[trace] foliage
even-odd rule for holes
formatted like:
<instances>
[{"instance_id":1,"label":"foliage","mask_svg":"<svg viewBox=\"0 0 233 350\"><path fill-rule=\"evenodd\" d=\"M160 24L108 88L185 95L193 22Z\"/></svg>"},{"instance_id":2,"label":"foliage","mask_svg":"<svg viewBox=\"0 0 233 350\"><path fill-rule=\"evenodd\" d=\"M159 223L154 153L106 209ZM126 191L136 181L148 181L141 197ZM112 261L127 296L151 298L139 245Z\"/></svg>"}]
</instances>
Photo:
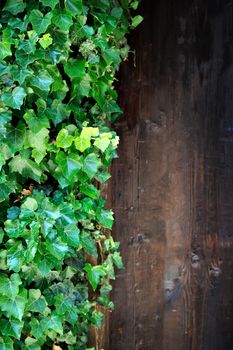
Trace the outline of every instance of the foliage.
<instances>
[{"instance_id":1,"label":"foliage","mask_svg":"<svg viewBox=\"0 0 233 350\"><path fill-rule=\"evenodd\" d=\"M108 121L113 121L122 113L116 101L117 94L114 88L115 74L122 60L126 59L129 49L125 36L128 31L140 23L141 16L131 17L130 11L137 9L138 1L121 0L8 0L1 6L0 35L0 186L1 217L0 238L0 349L19 349L26 350L51 349L53 344L70 349L86 349L89 326L93 325L100 326L103 315L95 309L97 304L112 308L108 295L111 290L110 280L114 278L114 265L121 269L122 263L117 244L109 233L113 223L113 212L105 207L105 200L100 196L99 184L106 182L109 178L108 168L116 154L118 136L108 128Z\"/></svg>"}]
</instances>

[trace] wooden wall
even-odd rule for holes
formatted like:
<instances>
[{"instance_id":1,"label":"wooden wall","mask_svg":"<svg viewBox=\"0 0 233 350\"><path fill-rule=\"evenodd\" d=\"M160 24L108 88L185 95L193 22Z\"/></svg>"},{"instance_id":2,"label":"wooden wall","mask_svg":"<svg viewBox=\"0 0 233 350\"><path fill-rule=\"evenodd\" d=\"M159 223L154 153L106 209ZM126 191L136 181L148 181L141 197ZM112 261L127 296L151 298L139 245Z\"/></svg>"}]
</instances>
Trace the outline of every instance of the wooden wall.
<instances>
[{"instance_id":1,"label":"wooden wall","mask_svg":"<svg viewBox=\"0 0 233 350\"><path fill-rule=\"evenodd\" d=\"M141 10L144 14L145 21L134 34L131 44L136 50L136 69L133 64L133 57L123 65L121 73L121 104L126 114L114 125L121 138L119 159L115 161L112 171L111 200L116 219L114 230L115 238L122 242L121 249L125 266L125 270L119 271L112 295L116 308L105 331L105 342L100 345L106 350L228 350L233 349L233 0L142 0Z\"/></svg>"}]
</instances>

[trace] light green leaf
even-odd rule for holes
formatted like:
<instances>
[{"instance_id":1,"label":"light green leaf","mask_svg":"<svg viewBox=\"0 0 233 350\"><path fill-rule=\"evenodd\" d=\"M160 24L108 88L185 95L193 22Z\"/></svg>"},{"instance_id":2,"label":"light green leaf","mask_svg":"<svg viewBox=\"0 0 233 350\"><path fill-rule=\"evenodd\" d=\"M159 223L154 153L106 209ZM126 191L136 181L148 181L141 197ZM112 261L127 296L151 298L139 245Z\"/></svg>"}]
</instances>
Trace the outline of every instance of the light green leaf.
<instances>
[{"instance_id":1,"label":"light green leaf","mask_svg":"<svg viewBox=\"0 0 233 350\"><path fill-rule=\"evenodd\" d=\"M63 334L63 331L62 320L59 316L55 315L52 315L48 317L43 319L42 320L40 324L43 330L47 332L47 330L53 330L59 334Z\"/></svg>"},{"instance_id":2,"label":"light green leaf","mask_svg":"<svg viewBox=\"0 0 233 350\"><path fill-rule=\"evenodd\" d=\"M11 51L11 45L9 43L5 42L0 42L0 61L1 61L8 56L11 56L12 52Z\"/></svg>"},{"instance_id":3,"label":"light green leaf","mask_svg":"<svg viewBox=\"0 0 233 350\"><path fill-rule=\"evenodd\" d=\"M69 135L68 131L66 129L62 129L58 134L56 141L57 141L57 146L63 148L69 148L72 144L74 139L72 135Z\"/></svg>"},{"instance_id":4,"label":"light green leaf","mask_svg":"<svg viewBox=\"0 0 233 350\"><path fill-rule=\"evenodd\" d=\"M94 146L101 150L103 152L107 149L110 143L110 139L109 138L101 137L97 139L96 139L94 143Z\"/></svg>"},{"instance_id":5,"label":"light green leaf","mask_svg":"<svg viewBox=\"0 0 233 350\"><path fill-rule=\"evenodd\" d=\"M45 33L45 32L50 24L51 24L52 13L50 12L48 12L44 17L43 14L39 10L35 9L30 13L29 19L32 24L33 28L36 32L39 35Z\"/></svg>"},{"instance_id":6,"label":"light green leaf","mask_svg":"<svg viewBox=\"0 0 233 350\"><path fill-rule=\"evenodd\" d=\"M32 211L36 211L38 209L38 205L37 201L33 198L30 197L26 198L26 199L21 206L21 208L25 208L30 210Z\"/></svg>"},{"instance_id":7,"label":"light green leaf","mask_svg":"<svg viewBox=\"0 0 233 350\"><path fill-rule=\"evenodd\" d=\"M77 137L75 139L75 145L76 149L80 151L81 152L83 152L91 146L91 144L90 139L87 138Z\"/></svg>"},{"instance_id":8,"label":"light green leaf","mask_svg":"<svg viewBox=\"0 0 233 350\"><path fill-rule=\"evenodd\" d=\"M1 99L5 104L6 105L14 109L20 109L24 101L25 96L26 98L26 93L23 87L16 87L10 92L6 92L1 95Z\"/></svg>"},{"instance_id":9,"label":"light green leaf","mask_svg":"<svg viewBox=\"0 0 233 350\"><path fill-rule=\"evenodd\" d=\"M50 46L53 42L53 41L50 34L48 33L47 33L43 35L39 40L40 45L45 49Z\"/></svg>"},{"instance_id":10,"label":"light green leaf","mask_svg":"<svg viewBox=\"0 0 233 350\"><path fill-rule=\"evenodd\" d=\"M99 189L98 191L97 189L94 185L90 184L84 184L80 185L80 191L91 198L95 199L99 197L100 193Z\"/></svg>"},{"instance_id":11,"label":"light green leaf","mask_svg":"<svg viewBox=\"0 0 233 350\"><path fill-rule=\"evenodd\" d=\"M26 308L27 311L36 312L38 312L42 314L45 310L47 306L47 303L45 299L41 294L41 291L38 289L30 289L29 291L28 302Z\"/></svg>"},{"instance_id":12,"label":"light green leaf","mask_svg":"<svg viewBox=\"0 0 233 350\"><path fill-rule=\"evenodd\" d=\"M132 21L131 26L133 29L137 27L143 20L143 17L140 15L136 15L136 16L132 18Z\"/></svg>"},{"instance_id":13,"label":"light green leaf","mask_svg":"<svg viewBox=\"0 0 233 350\"><path fill-rule=\"evenodd\" d=\"M4 11L8 11L14 15L18 14L19 13L23 12L26 6L26 2L25 4L23 0L8 0L4 8L3 9Z\"/></svg>"},{"instance_id":14,"label":"light green leaf","mask_svg":"<svg viewBox=\"0 0 233 350\"><path fill-rule=\"evenodd\" d=\"M39 132L35 133L34 133L30 131L28 135L28 139L29 145L33 148L34 148L32 152L32 156L35 160L38 165L42 160L46 154L46 149L47 143L49 136L49 131L46 129L42 128Z\"/></svg>"}]
</instances>

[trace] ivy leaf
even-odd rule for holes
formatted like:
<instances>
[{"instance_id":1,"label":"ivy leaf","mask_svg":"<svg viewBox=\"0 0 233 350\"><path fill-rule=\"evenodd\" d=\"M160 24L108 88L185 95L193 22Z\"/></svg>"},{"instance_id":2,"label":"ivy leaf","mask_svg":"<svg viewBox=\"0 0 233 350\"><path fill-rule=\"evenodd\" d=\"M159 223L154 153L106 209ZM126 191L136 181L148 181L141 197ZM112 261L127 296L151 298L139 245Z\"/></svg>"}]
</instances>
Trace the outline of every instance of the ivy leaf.
<instances>
[{"instance_id":1,"label":"ivy leaf","mask_svg":"<svg viewBox=\"0 0 233 350\"><path fill-rule=\"evenodd\" d=\"M34 162L32 160L23 157L19 154L12 159L9 164L11 172L15 172L20 174L24 177L26 178L30 178L38 182L40 182L42 171L40 167Z\"/></svg>"},{"instance_id":2,"label":"ivy leaf","mask_svg":"<svg viewBox=\"0 0 233 350\"><path fill-rule=\"evenodd\" d=\"M28 125L32 132L35 133L39 132L42 128L49 128L50 126L48 118L44 115L37 116L33 110L32 109L28 109L26 113L23 116L23 117Z\"/></svg>"},{"instance_id":3,"label":"ivy leaf","mask_svg":"<svg viewBox=\"0 0 233 350\"><path fill-rule=\"evenodd\" d=\"M96 147L102 151L102 152L106 152L105 151L108 147L110 143L110 139L107 137L102 137L101 135L101 137L95 140L94 145Z\"/></svg>"},{"instance_id":4,"label":"ivy leaf","mask_svg":"<svg viewBox=\"0 0 233 350\"><path fill-rule=\"evenodd\" d=\"M113 213L112 210L103 209L99 211L96 216L98 221L104 228L111 229L114 221Z\"/></svg>"},{"instance_id":5,"label":"ivy leaf","mask_svg":"<svg viewBox=\"0 0 233 350\"><path fill-rule=\"evenodd\" d=\"M59 0L39 0L43 5L43 6L47 7L47 6L51 8L52 9L54 9L59 2Z\"/></svg>"},{"instance_id":6,"label":"ivy leaf","mask_svg":"<svg viewBox=\"0 0 233 350\"><path fill-rule=\"evenodd\" d=\"M48 12L44 17L43 14L39 10L35 9L33 10L32 10L30 14L29 19L32 24L33 28L36 32L39 35L45 33L45 32L50 24L51 24L52 13L50 12Z\"/></svg>"},{"instance_id":7,"label":"ivy leaf","mask_svg":"<svg viewBox=\"0 0 233 350\"><path fill-rule=\"evenodd\" d=\"M46 248L49 253L57 259L60 260L64 258L69 251L69 247L64 243L58 240L54 241L51 242L47 241L46 242Z\"/></svg>"},{"instance_id":8,"label":"ivy leaf","mask_svg":"<svg viewBox=\"0 0 233 350\"><path fill-rule=\"evenodd\" d=\"M69 135L68 131L66 129L62 129L58 134L56 141L57 141L57 146L63 148L68 148L72 145L73 141L73 136L71 135Z\"/></svg>"},{"instance_id":9,"label":"ivy leaf","mask_svg":"<svg viewBox=\"0 0 233 350\"><path fill-rule=\"evenodd\" d=\"M97 172L100 165L101 164L99 159L97 155L94 153L90 153L92 154L88 154L86 158L84 160L83 167L83 171L87 174L90 179L92 179Z\"/></svg>"},{"instance_id":10,"label":"ivy leaf","mask_svg":"<svg viewBox=\"0 0 233 350\"><path fill-rule=\"evenodd\" d=\"M87 273L87 276L90 283L94 291L95 291L100 282L101 277L105 276L106 274L105 268L104 267L100 265L92 266L91 264L87 263L86 263L84 267L84 269Z\"/></svg>"},{"instance_id":11,"label":"ivy leaf","mask_svg":"<svg viewBox=\"0 0 233 350\"><path fill-rule=\"evenodd\" d=\"M75 145L76 149L80 151L81 152L83 152L91 146L91 144L90 139L87 138L77 137L75 139Z\"/></svg>"},{"instance_id":12,"label":"ivy leaf","mask_svg":"<svg viewBox=\"0 0 233 350\"><path fill-rule=\"evenodd\" d=\"M68 11L71 12L72 15L78 15L82 14L83 10L82 0L65 0L65 6Z\"/></svg>"},{"instance_id":13,"label":"ivy leaf","mask_svg":"<svg viewBox=\"0 0 233 350\"><path fill-rule=\"evenodd\" d=\"M41 313L42 314L45 310L47 306L47 303L45 299L41 294L41 291L38 289L30 289L29 292L28 298L28 302L26 308L27 311L36 312Z\"/></svg>"},{"instance_id":14,"label":"ivy leaf","mask_svg":"<svg viewBox=\"0 0 233 350\"><path fill-rule=\"evenodd\" d=\"M112 256L113 261L117 268L122 269L124 267L123 263L122 258L119 252L114 252Z\"/></svg>"},{"instance_id":15,"label":"ivy leaf","mask_svg":"<svg viewBox=\"0 0 233 350\"><path fill-rule=\"evenodd\" d=\"M2 94L1 99L5 104L5 105L14 109L20 109L24 101L25 96L26 98L26 93L23 87L16 87L10 92L6 92Z\"/></svg>"},{"instance_id":16,"label":"ivy leaf","mask_svg":"<svg viewBox=\"0 0 233 350\"><path fill-rule=\"evenodd\" d=\"M7 296L10 298L15 298L16 296L19 292L19 287L22 283L22 282L19 275L16 272L9 277L5 276L4 275L0 276L0 294L4 295L2 296Z\"/></svg>"},{"instance_id":17,"label":"ivy leaf","mask_svg":"<svg viewBox=\"0 0 233 350\"><path fill-rule=\"evenodd\" d=\"M16 127L9 127L8 131L7 132L6 142L11 152L14 153L22 149L25 140L25 136L26 134L25 129L23 125L19 125Z\"/></svg>"},{"instance_id":18,"label":"ivy leaf","mask_svg":"<svg viewBox=\"0 0 233 350\"><path fill-rule=\"evenodd\" d=\"M0 337L0 346L1 350L14 350L13 346L13 342L11 338L9 337Z\"/></svg>"},{"instance_id":19,"label":"ivy leaf","mask_svg":"<svg viewBox=\"0 0 233 350\"><path fill-rule=\"evenodd\" d=\"M36 211L38 208L38 204L36 200L34 198L28 197L21 206L21 208L24 208L32 211Z\"/></svg>"},{"instance_id":20,"label":"ivy leaf","mask_svg":"<svg viewBox=\"0 0 233 350\"><path fill-rule=\"evenodd\" d=\"M42 320L40 323L42 330L46 332L49 330L52 330L59 334L63 334L63 330L62 321L60 317L56 315L52 315L48 317L43 319Z\"/></svg>"},{"instance_id":21,"label":"ivy leaf","mask_svg":"<svg viewBox=\"0 0 233 350\"><path fill-rule=\"evenodd\" d=\"M47 33L43 35L42 38L39 39L39 42L41 46L45 49L50 46L53 42L53 41L50 34L48 33Z\"/></svg>"},{"instance_id":22,"label":"ivy leaf","mask_svg":"<svg viewBox=\"0 0 233 350\"><path fill-rule=\"evenodd\" d=\"M73 22L71 14L63 10L59 9L55 9L53 12L52 23L58 27L60 29L65 31L69 30L70 26L74 23Z\"/></svg>"},{"instance_id":23,"label":"ivy leaf","mask_svg":"<svg viewBox=\"0 0 233 350\"><path fill-rule=\"evenodd\" d=\"M11 45L9 43L5 42L0 42L0 59L1 61L8 56L11 56L12 52L11 51L11 47L10 49Z\"/></svg>"},{"instance_id":24,"label":"ivy leaf","mask_svg":"<svg viewBox=\"0 0 233 350\"><path fill-rule=\"evenodd\" d=\"M136 16L132 18L132 21L131 26L134 30L143 20L143 17L140 15L136 15Z\"/></svg>"},{"instance_id":25,"label":"ivy leaf","mask_svg":"<svg viewBox=\"0 0 233 350\"><path fill-rule=\"evenodd\" d=\"M4 8L2 9L5 11L7 11L15 15L19 13L23 12L26 6L26 5L23 0L8 0Z\"/></svg>"},{"instance_id":26,"label":"ivy leaf","mask_svg":"<svg viewBox=\"0 0 233 350\"><path fill-rule=\"evenodd\" d=\"M77 226L76 224L68 224L70 225L66 225L60 233L61 239L70 246L76 248L76 249L81 247L80 240L80 231Z\"/></svg>"},{"instance_id":27,"label":"ivy leaf","mask_svg":"<svg viewBox=\"0 0 233 350\"><path fill-rule=\"evenodd\" d=\"M80 187L80 191L91 198L96 199L99 197L100 193L99 189L98 191L97 189L94 185L90 184L81 184Z\"/></svg>"},{"instance_id":28,"label":"ivy leaf","mask_svg":"<svg viewBox=\"0 0 233 350\"><path fill-rule=\"evenodd\" d=\"M34 133L30 131L28 135L28 141L30 145L33 149L32 154L32 156L35 160L37 164L39 164L46 154L46 146L49 134L49 131L46 129L42 128L39 132L35 133Z\"/></svg>"},{"instance_id":29,"label":"ivy leaf","mask_svg":"<svg viewBox=\"0 0 233 350\"><path fill-rule=\"evenodd\" d=\"M56 162L61 170L63 175L69 180L72 180L75 175L79 172L82 166L81 160L79 156L77 154L73 153L68 154L68 155L63 152L59 152L57 156L56 157Z\"/></svg>"},{"instance_id":30,"label":"ivy leaf","mask_svg":"<svg viewBox=\"0 0 233 350\"><path fill-rule=\"evenodd\" d=\"M8 316L9 317L13 317L18 320L21 321L23 317L24 313L24 311L27 300L25 293L21 293L21 295L17 295L14 299L12 299L6 296L0 296L0 304L1 310L6 312Z\"/></svg>"},{"instance_id":31,"label":"ivy leaf","mask_svg":"<svg viewBox=\"0 0 233 350\"><path fill-rule=\"evenodd\" d=\"M51 84L54 82L53 78L50 76L48 72L44 71L40 71L40 73L36 76L31 79L31 85L43 91L49 92Z\"/></svg>"},{"instance_id":32,"label":"ivy leaf","mask_svg":"<svg viewBox=\"0 0 233 350\"><path fill-rule=\"evenodd\" d=\"M71 59L64 65L65 73L71 78L78 78L82 79L84 78L86 73L85 68L85 61L80 59Z\"/></svg>"},{"instance_id":33,"label":"ivy leaf","mask_svg":"<svg viewBox=\"0 0 233 350\"><path fill-rule=\"evenodd\" d=\"M1 319L0 321L0 325L1 333L5 336L11 336L17 338L15 339L20 339L22 329L24 324L22 321L14 320L13 319L9 321ZM0 345L0 347L2 350L1 346L1 342Z\"/></svg>"}]
</instances>

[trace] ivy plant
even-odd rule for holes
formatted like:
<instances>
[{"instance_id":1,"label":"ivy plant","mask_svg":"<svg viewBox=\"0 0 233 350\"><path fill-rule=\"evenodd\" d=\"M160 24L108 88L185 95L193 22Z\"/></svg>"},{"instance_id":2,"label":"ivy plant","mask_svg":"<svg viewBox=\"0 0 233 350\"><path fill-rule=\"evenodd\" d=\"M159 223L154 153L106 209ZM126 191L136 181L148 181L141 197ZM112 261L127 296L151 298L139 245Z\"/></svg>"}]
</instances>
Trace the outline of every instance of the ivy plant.
<instances>
[{"instance_id":1,"label":"ivy plant","mask_svg":"<svg viewBox=\"0 0 233 350\"><path fill-rule=\"evenodd\" d=\"M105 200L101 197L100 185L110 178L108 170L112 160L117 155L118 135L108 127L122 112L117 103L117 93L114 86L116 72L122 60L126 60L129 50L125 35L142 21L141 15L133 16L131 11L137 9L139 1L125 0L9 0L1 2L0 29L0 221L0 350L18 349L23 350L51 349L57 346L62 349L77 350L86 349L90 325L99 326L104 316L96 309L97 303L109 309L114 307L110 300L111 280L115 278L114 267L122 268L122 261L118 250L119 244L112 239L113 212L105 207Z\"/></svg>"}]
</instances>

